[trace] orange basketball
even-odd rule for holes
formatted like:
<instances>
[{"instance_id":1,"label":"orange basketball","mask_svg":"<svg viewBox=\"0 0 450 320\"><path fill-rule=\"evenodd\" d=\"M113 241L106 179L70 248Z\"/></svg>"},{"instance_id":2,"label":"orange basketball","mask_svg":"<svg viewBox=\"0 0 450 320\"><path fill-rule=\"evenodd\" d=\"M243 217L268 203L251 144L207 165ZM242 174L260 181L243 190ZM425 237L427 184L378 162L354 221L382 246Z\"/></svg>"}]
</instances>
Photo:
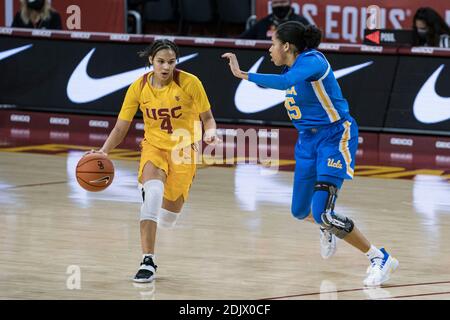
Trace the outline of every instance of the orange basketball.
<instances>
[{"instance_id":1,"label":"orange basketball","mask_svg":"<svg viewBox=\"0 0 450 320\"><path fill-rule=\"evenodd\" d=\"M100 153L92 153L84 156L80 159L77 165L76 170L76 177L78 182L81 187L88 191L95 192L101 191L105 189L112 183L114 176L114 167L112 162L104 155Z\"/></svg>"}]
</instances>

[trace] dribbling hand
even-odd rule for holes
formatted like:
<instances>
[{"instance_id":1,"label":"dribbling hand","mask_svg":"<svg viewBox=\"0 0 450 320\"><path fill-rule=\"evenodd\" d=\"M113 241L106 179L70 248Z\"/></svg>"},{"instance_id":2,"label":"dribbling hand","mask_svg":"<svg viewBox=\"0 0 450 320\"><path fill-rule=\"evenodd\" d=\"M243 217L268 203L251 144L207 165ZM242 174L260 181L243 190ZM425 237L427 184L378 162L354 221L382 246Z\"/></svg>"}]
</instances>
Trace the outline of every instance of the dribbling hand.
<instances>
[{"instance_id":1,"label":"dribbling hand","mask_svg":"<svg viewBox=\"0 0 450 320\"><path fill-rule=\"evenodd\" d=\"M221 143L221 141L219 137L217 135L216 130L206 130L203 139L203 141L209 145L216 145L220 143Z\"/></svg>"}]
</instances>

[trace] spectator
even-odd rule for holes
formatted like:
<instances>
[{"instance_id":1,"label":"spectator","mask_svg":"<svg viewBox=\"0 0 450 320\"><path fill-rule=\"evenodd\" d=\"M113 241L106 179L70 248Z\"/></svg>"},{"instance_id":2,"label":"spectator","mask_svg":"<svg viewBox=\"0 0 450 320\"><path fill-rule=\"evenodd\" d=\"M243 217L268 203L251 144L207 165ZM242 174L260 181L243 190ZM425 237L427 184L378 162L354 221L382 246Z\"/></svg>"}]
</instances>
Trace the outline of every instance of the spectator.
<instances>
[{"instance_id":1,"label":"spectator","mask_svg":"<svg viewBox=\"0 0 450 320\"><path fill-rule=\"evenodd\" d=\"M271 5L272 13L259 21L252 27L240 35L239 38L248 39L270 40L278 25L287 21L296 21L300 22L306 26L310 24L308 20L302 16L295 14L293 9L291 6L291 0L272 0Z\"/></svg>"},{"instance_id":2,"label":"spectator","mask_svg":"<svg viewBox=\"0 0 450 320\"><path fill-rule=\"evenodd\" d=\"M48 0L20 0L21 4L21 10L17 12L12 23L12 27L22 28L45 29L62 30L61 16L52 8Z\"/></svg>"},{"instance_id":3,"label":"spectator","mask_svg":"<svg viewBox=\"0 0 450 320\"><path fill-rule=\"evenodd\" d=\"M428 7L422 7L417 10L413 20L413 28L414 32L413 37L413 46L425 46L446 48L450 48L450 29L442 17L433 9Z\"/></svg>"}]
</instances>

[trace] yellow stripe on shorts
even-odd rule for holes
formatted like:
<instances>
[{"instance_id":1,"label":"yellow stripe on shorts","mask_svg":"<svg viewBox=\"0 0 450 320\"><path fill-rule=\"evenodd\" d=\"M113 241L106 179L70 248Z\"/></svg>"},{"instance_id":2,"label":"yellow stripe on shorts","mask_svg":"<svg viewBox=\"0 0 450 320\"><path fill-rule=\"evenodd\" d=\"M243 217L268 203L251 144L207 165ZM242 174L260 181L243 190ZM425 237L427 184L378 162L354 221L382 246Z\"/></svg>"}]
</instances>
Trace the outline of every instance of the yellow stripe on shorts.
<instances>
[{"instance_id":1,"label":"yellow stripe on shorts","mask_svg":"<svg viewBox=\"0 0 450 320\"><path fill-rule=\"evenodd\" d=\"M355 171L351 168L351 164L352 160L349 148L350 133L350 129L351 123L347 121L343 123L344 129L340 142L339 149L343 157L346 164L346 173L351 177L353 177Z\"/></svg>"}]
</instances>

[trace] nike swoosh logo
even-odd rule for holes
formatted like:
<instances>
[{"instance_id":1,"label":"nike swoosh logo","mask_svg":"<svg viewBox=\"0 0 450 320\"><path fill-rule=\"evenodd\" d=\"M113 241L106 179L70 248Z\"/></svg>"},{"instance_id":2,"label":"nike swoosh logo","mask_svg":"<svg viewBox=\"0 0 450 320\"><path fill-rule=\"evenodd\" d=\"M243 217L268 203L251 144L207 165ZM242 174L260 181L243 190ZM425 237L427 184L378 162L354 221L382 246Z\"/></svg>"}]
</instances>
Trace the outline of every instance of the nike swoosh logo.
<instances>
[{"instance_id":1,"label":"nike swoosh logo","mask_svg":"<svg viewBox=\"0 0 450 320\"><path fill-rule=\"evenodd\" d=\"M271 108L285 101L285 91L267 88L262 88L252 82L246 80L242 80L237 89L235 95L235 103L236 107L240 112L249 114L263 111ZM374 62L372 61L334 71L335 78L338 79L368 66ZM262 56L250 69L248 72L256 73L264 59Z\"/></svg>"},{"instance_id":2,"label":"nike swoosh logo","mask_svg":"<svg viewBox=\"0 0 450 320\"><path fill-rule=\"evenodd\" d=\"M413 108L413 113L417 120L423 123L430 124L436 123L448 120L450 119L450 97L443 97L437 94L435 87L440 74L445 66L443 63L427 80L420 89L414 101Z\"/></svg>"},{"instance_id":3,"label":"nike swoosh logo","mask_svg":"<svg viewBox=\"0 0 450 320\"><path fill-rule=\"evenodd\" d=\"M28 49L34 45L31 44L29 45L27 45L13 49L8 50L1 52L0 53L0 60L2 60Z\"/></svg>"},{"instance_id":4,"label":"nike swoosh logo","mask_svg":"<svg viewBox=\"0 0 450 320\"><path fill-rule=\"evenodd\" d=\"M145 67L101 78L93 78L88 75L87 68L90 60L95 51L95 47L86 55L73 72L69 80L67 87L67 95L72 102L77 103L86 103L94 101L128 86L141 76L146 73L153 70L151 66L149 71L149 69ZM178 64L182 63L188 60L192 59L198 55L198 53L178 58Z\"/></svg>"},{"instance_id":5,"label":"nike swoosh logo","mask_svg":"<svg viewBox=\"0 0 450 320\"><path fill-rule=\"evenodd\" d=\"M108 176L107 176L94 180L88 182L92 184L97 184L104 183L106 185L110 181L110 177Z\"/></svg>"}]
</instances>

